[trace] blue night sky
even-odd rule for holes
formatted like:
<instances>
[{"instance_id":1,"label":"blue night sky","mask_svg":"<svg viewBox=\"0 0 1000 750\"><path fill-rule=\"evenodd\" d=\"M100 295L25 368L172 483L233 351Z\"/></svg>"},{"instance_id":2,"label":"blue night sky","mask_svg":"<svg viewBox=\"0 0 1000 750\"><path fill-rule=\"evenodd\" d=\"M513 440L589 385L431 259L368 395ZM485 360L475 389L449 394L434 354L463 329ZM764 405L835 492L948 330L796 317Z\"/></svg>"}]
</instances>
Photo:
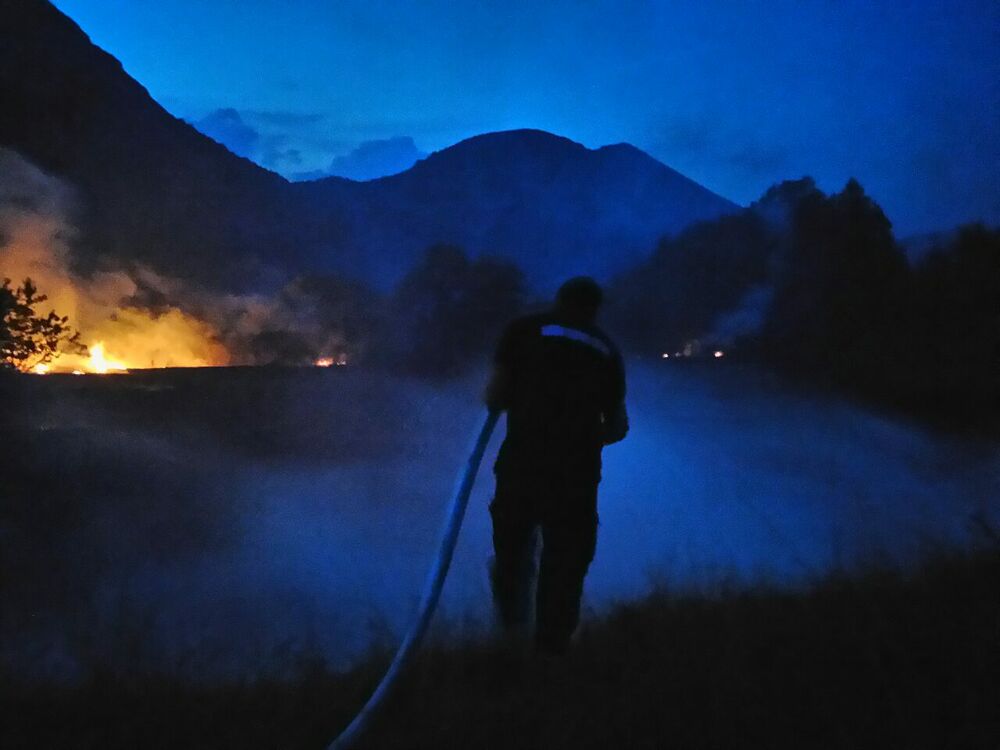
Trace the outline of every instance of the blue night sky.
<instances>
[{"instance_id":1,"label":"blue night sky","mask_svg":"<svg viewBox=\"0 0 1000 750\"><path fill-rule=\"evenodd\" d=\"M555 2L379 2L372 0L56 0L55 4L72 17L169 111L192 122L223 120L231 147L286 175L327 169L332 160L367 142L407 135L425 153L481 132L522 127L546 129L594 147L626 140L733 201L748 203L775 181L811 173L825 190L837 190L854 175L885 208L901 237L977 219L1000 224L1000 4L995 1L890 2L848 0L650 2L559 0Z\"/></svg>"}]
</instances>

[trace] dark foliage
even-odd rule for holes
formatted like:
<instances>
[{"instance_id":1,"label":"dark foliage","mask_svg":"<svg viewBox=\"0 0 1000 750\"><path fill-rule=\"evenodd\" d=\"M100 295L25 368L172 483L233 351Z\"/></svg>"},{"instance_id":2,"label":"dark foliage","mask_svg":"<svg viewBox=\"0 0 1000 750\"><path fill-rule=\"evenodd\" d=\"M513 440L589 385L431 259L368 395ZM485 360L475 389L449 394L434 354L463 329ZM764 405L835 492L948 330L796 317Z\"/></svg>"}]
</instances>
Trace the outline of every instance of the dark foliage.
<instances>
[{"instance_id":1,"label":"dark foliage","mask_svg":"<svg viewBox=\"0 0 1000 750\"><path fill-rule=\"evenodd\" d=\"M908 335L903 339L907 353L896 360L898 371L885 390L894 389L904 405L916 409L933 410L940 419L942 406L956 422L977 425L992 431L1000 421L1000 230L977 225L962 227L950 243L936 249L913 272L909 291L911 304Z\"/></svg>"},{"instance_id":2,"label":"dark foliage","mask_svg":"<svg viewBox=\"0 0 1000 750\"><path fill-rule=\"evenodd\" d=\"M702 338L720 314L735 307L751 287L764 281L778 236L755 211L747 211L692 226L676 237L663 240L651 258L614 282L608 294L611 326L622 333L629 348L648 353L677 350L690 340Z\"/></svg>"},{"instance_id":3,"label":"dark foliage","mask_svg":"<svg viewBox=\"0 0 1000 750\"><path fill-rule=\"evenodd\" d=\"M379 339L387 346L386 355L391 362L412 373L427 376L453 376L465 370L471 363L484 361L504 325L521 310L524 304L524 281L521 272L513 264L490 258L470 260L460 248L438 244L428 250L422 262L403 279L388 302L387 329Z\"/></svg>"},{"instance_id":4,"label":"dark foliage","mask_svg":"<svg viewBox=\"0 0 1000 750\"><path fill-rule=\"evenodd\" d=\"M29 371L36 366L49 364L59 351L86 352L85 348L79 343L79 332L75 332L68 324L68 317L58 315L54 310L43 316L35 307L48 300L46 296L40 294L30 278L25 279L21 287L11 288L9 279L5 278L0 286L0 369L15 369L21 371Z\"/></svg>"},{"instance_id":5,"label":"dark foliage","mask_svg":"<svg viewBox=\"0 0 1000 750\"><path fill-rule=\"evenodd\" d=\"M688 342L723 343L729 355L755 358L814 382L835 386L950 427L1000 432L1000 231L974 225L961 229L914 267L909 266L883 211L853 179L838 194L824 195L809 178L777 184L743 213L696 225L675 238L664 240L652 258L613 284L612 323L632 350L647 355L680 349ZM743 329L725 322L743 315Z\"/></svg>"},{"instance_id":6,"label":"dark foliage","mask_svg":"<svg viewBox=\"0 0 1000 750\"><path fill-rule=\"evenodd\" d=\"M827 197L815 191L798 200L792 218L789 252L782 257L774 279L775 291L761 336L764 349L771 359L807 369L827 371L853 367L858 362L872 363L880 357L905 316L902 293L907 273L905 258L895 243L887 217L855 180L850 180L841 193Z\"/></svg>"},{"instance_id":7,"label":"dark foliage","mask_svg":"<svg viewBox=\"0 0 1000 750\"><path fill-rule=\"evenodd\" d=\"M664 594L620 608L603 621L585 626L573 655L559 662L532 661L500 643L429 652L423 655L362 746L369 748L700 748L994 748L1000 735L997 631L1000 627L1000 559L995 550L968 557L944 557L913 576L877 570L855 579L832 578L805 593L723 592L713 597L676 597ZM168 678L152 677L123 682L99 673L79 686L19 688L5 682L0 695L5 720L0 727L0 743L6 748L322 747L353 717L386 664L382 656L343 676L330 673L319 662L303 659L298 680L198 686Z\"/></svg>"}]
</instances>

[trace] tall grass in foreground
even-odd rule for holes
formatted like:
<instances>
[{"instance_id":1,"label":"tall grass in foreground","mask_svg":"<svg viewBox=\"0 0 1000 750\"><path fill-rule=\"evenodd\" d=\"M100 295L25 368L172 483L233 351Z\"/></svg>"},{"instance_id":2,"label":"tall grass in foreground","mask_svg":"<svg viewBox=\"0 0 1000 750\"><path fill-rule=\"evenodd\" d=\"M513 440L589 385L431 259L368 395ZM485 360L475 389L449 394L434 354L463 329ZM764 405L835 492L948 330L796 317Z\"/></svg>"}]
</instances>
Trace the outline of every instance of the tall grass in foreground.
<instances>
[{"instance_id":1,"label":"tall grass in foreground","mask_svg":"<svg viewBox=\"0 0 1000 750\"><path fill-rule=\"evenodd\" d=\"M509 644L495 642L433 648L421 656L367 740L366 747L465 748L997 748L1000 741L1000 546L971 553L942 555L912 573L877 568L853 577L831 576L802 594L767 590L719 592L710 597L674 596L665 590L583 626L574 653L562 661L542 661ZM122 679L97 674L76 687L2 688L2 748L321 748L348 722L380 676L390 654L381 652L347 674L334 674L318 661L302 660L296 678L198 686L161 677Z\"/></svg>"}]
</instances>

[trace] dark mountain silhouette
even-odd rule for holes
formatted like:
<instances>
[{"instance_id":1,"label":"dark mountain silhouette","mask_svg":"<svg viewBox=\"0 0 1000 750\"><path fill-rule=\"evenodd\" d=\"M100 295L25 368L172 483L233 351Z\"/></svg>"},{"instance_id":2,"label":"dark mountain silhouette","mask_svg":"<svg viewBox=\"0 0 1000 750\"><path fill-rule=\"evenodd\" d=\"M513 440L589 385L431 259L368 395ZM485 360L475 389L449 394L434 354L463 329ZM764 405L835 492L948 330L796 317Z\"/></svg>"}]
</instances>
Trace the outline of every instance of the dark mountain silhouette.
<instances>
[{"instance_id":1,"label":"dark mountain silhouette","mask_svg":"<svg viewBox=\"0 0 1000 750\"><path fill-rule=\"evenodd\" d=\"M83 259L102 255L146 262L170 273L238 286L259 282L259 262L294 255L293 238L281 231L289 216L283 211L284 180L237 156L162 109L142 86L128 76L116 59L94 46L76 24L44 0L0 0L0 145L12 147L44 169L65 178L78 188L80 203L77 222L82 231Z\"/></svg>"},{"instance_id":2,"label":"dark mountain silhouette","mask_svg":"<svg viewBox=\"0 0 1000 750\"><path fill-rule=\"evenodd\" d=\"M83 264L100 256L149 264L164 272L233 288L258 286L273 276L310 269L359 276L383 287L395 281L434 243L461 245L472 255L496 254L521 264L533 285L545 287L571 272L607 277L653 249L657 240L695 221L730 212L737 207L625 143L594 150L542 131L513 131L477 136L429 156L404 173L366 182L335 178L294 184L234 154L161 108L113 57L94 46L76 24L44 0L0 0L0 142L77 187Z\"/></svg>"},{"instance_id":3,"label":"dark mountain silhouette","mask_svg":"<svg viewBox=\"0 0 1000 750\"><path fill-rule=\"evenodd\" d=\"M361 252L354 262L371 277L391 278L427 245L440 241L463 246L475 254L492 254L516 260L533 283L548 287L567 274L587 273L606 278L652 251L659 237L676 232L693 222L732 212L736 207L634 147L622 144L591 150L568 139L536 130L516 130L476 136L430 156L401 174L363 183L331 179L291 186L315 216L327 215L332 205L351 209L342 213L348 244Z\"/></svg>"}]
</instances>

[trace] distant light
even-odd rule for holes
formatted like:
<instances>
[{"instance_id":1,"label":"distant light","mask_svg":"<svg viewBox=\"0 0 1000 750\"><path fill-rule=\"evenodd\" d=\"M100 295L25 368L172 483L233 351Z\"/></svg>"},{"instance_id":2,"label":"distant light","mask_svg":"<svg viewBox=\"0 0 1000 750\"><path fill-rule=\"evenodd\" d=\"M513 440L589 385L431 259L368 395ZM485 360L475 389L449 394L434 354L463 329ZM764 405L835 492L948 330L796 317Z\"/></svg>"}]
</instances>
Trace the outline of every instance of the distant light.
<instances>
[{"instance_id":1,"label":"distant light","mask_svg":"<svg viewBox=\"0 0 1000 750\"><path fill-rule=\"evenodd\" d=\"M83 375L84 373L83 371L78 369L74 369L72 372L73 375Z\"/></svg>"},{"instance_id":2,"label":"distant light","mask_svg":"<svg viewBox=\"0 0 1000 750\"><path fill-rule=\"evenodd\" d=\"M670 354L665 352L665 353L662 354L662 358L664 359L668 359L670 356Z\"/></svg>"},{"instance_id":3,"label":"distant light","mask_svg":"<svg viewBox=\"0 0 1000 750\"><path fill-rule=\"evenodd\" d=\"M50 366L47 364L36 364L31 370L32 374L43 375L47 374L50 370Z\"/></svg>"},{"instance_id":4,"label":"distant light","mask_svg":"<svg viewBox=\"0 0 1000 750\"><path fill-rule=\"evenodd\" d=\"M347 357L346 353L341 353L338 358L336 362L337 366L343 366L347 365Z\"/></svg>"},{"instance_id":5,"label":"distant light","mask_svg":"<svg viewBox=\"0 0 1000 750\"><path fill-rule=\"evenodd\" d=\"M315 361L315 366L320 367L331 367L334 363L334 359L325 357L324 358L320 358Z\"/></svg>"},{"instance_id":6,"label":"distant light","mask_svg":"<svg viewBox=\"0 0 1000 750\"><path fill-rule=\"evenodd\" d=\"M714 357L717 358L721 358L724 356L724 352L720 350L716 350L714 353Z\"/></svg>"}]
</instances>

